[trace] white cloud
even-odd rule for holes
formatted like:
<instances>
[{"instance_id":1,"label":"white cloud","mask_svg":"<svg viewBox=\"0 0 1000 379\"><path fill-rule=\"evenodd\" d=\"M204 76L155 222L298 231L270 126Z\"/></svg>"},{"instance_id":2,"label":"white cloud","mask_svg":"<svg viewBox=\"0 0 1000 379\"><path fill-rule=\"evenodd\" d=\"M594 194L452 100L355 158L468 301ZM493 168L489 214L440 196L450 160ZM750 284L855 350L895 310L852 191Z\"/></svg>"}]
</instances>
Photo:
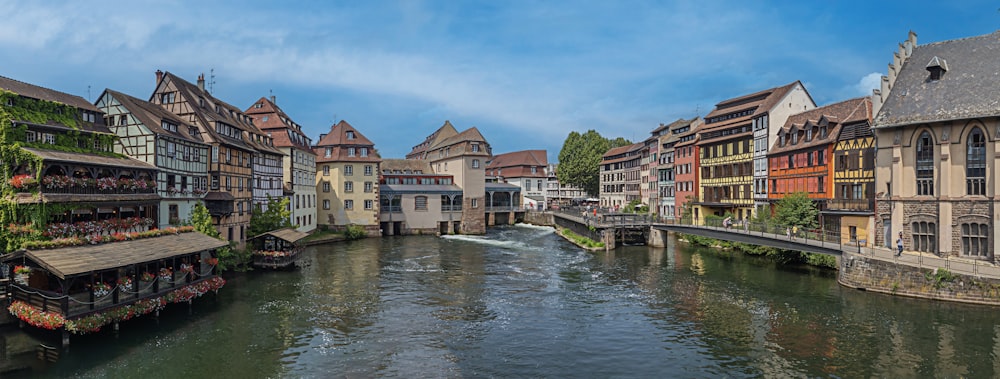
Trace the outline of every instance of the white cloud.
<instances>
[{"instance_id":1,"label":"white cloud","mask_svg":"<svg viewBox=\"0 0 1000 379\"><path fill-rule=\"evenodd\" d=\"M872 90L880 88L881 84L881 78L884 74L877 72L873 72L863 76L855 86L855 88L860 96L867 96L872 94Z\"/></svg>"}]
</instances>

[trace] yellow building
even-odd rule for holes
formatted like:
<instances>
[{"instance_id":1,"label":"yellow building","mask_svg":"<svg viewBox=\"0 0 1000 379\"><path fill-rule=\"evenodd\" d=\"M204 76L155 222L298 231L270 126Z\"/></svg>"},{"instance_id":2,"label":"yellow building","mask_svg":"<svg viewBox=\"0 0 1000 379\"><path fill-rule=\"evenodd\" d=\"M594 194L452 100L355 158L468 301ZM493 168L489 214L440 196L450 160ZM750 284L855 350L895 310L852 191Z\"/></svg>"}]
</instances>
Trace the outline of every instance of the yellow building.
<instances>
[{"instance_id":1,"label":"yellow building","mask_svg":"<svg viewBox=\"0 0 1000 379\"><path fill-rule=\"evenodd\" d=\"M318 226L339 231L349 225L358 225L364 227L369 235L378 235L379 217L378 176L381 159L374 148L374 144L347 122L341 121L331 128L330 133L322 135L315 148L317 167L316 181L317 193L317 216Z\"/></svg>"}]
</instances>

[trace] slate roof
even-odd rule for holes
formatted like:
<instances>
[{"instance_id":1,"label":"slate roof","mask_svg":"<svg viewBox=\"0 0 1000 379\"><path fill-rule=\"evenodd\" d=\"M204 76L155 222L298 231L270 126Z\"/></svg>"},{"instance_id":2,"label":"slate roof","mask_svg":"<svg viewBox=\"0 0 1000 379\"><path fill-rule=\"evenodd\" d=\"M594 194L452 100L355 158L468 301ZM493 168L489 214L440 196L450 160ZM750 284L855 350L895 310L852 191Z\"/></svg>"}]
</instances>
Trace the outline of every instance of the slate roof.
<instances>
[{"instance_id":1,"label":"slate roof","mask_svg":"<svg viewBox=\"0 0 1000 379\"><path fill-rule=\"evenodd\" d=\"M635 143L630 145L613 148L603 155L602 158L601 164L613 163L640 158L640 155L636 154L629 155L625 153L640 151L646 145L642 143ZM614 158L616 156L626 154L620 157Z\"/></svg>"},{"instance_id":2,"label":"slate roof","mask_svg":"<svg viewBox=\"0 0 1000 379\"><path fill-rule=\"evenodd\" d=\"M205 143L199 134L196 136L191 135L188 129L193 126L186 122L180 117L172 113L167 111L160 106L111 89L106 89L105 93L109 95L115 99L152 132L158 135L165 135L196 142ZM162 128L162 121L168 121L178 126L176 132L166 130Z\"/></svg>"},{"instance_id":3,"label":"slate roof","mask_svg":"<svg viewBox=\"0 0 1000 379\"><path fill-rule=\"evenodd\" d=\"M383 159L380 165L380 169L384 172L389 169L390 174L387 175L401 175L390 173L394 170L404 171L405 170L409 170L412 172L422 171L420 175L434 174L430 162L425 160L403 159Z\"/></svg>"},{"instance_id":4,"label":"slate roof","mask_svg":"<svg viewBox=\"0 0 1000 379\"><path fill-rule=\"evenodd\" d=\"M820 126L824 121L828 123L827 137L823 138L814 133L812 140L806 141L803 135L799 137L799 143L793 144L787 139L785 146L780 146L780 138L777 138L767 155L780 154L822 145L832 144L837 142L843 126L860 122L870 122L872 107L870 97L861 97L832 104L789 116L779 134L794 132L798 133L814 126Z\"/></svg>"},{"instance_id":5,"label":"slate roof","mask_svg":"<svg viewBox=\"0 0 1000 379\"><path fill-rule=\"evenodd\" d=\"M426 137L424 141L412 148L411 152L406 155L406 159L420 159L422 154L429 150L432 146L437 145L437 143L445 139L458 134L457 130L453 126L447 119L444 124L428 136Z\"/></svg>"},{"instance_id":6,"label":"slate roof","mask_svg":"<svg viewBox=\"0 0 1000 379\"><path fill-rule=\"evenodd\" d=\"M1000 97L995 95L1000 84L1000 30L990 34L917 46L913 48L911 56L905 60L893 86L874 121L874 127L878 129L920 123L1000 116ZM939 80L930 80L928 66L936 58L946 70Z\"/></svg>"}]
</instances>

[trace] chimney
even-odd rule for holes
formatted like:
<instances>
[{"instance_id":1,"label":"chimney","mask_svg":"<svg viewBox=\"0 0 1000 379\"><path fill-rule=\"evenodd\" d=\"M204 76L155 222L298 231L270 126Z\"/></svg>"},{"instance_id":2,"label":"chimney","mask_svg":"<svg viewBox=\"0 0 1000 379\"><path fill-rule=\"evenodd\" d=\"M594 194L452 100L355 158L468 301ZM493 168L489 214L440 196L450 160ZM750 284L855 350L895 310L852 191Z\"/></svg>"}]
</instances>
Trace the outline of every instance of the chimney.
<instances>
[{"instance_id":1,"label":"chimney","mask_svg":"<svg viewBox=\"0 0 1000 379\"><path fill-rule=\"evenodd\" d=\"M163 73L160 69L155 72L156 76L156 85L158 86L160 82L161 82L163 77Z\"/></svg>"},{"instance_id":2,"label":"chimney","mask_svg":"<svg viewBox=\"0 0 1000 379\"><path fill-rule=\"evenodd\" d=\"M203 73L198 76L197 83L198 87L203 91L205 90L205 80L204 75Z\"/></svg>"},{"instance_id":3,"label":"chimney","mask_svg":"<svg viewBox=\"0 0 1000 379\"><path fill-rule=\"evenodd\" d=\"M270 100L272 104L276 104L276 97L275 95L271 95L270 98Z\"/></svg>"}]
</instances>

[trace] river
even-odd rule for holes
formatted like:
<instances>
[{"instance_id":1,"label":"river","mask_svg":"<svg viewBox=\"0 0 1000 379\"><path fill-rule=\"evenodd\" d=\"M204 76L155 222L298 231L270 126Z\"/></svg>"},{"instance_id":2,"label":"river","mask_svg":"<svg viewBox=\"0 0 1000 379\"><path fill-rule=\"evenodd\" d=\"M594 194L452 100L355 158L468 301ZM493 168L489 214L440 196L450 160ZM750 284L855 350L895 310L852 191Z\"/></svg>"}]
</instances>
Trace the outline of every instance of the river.
<instances>
[{"instance_id":1,"label":"river","mask_svg":"<svg viewBox=\"0 0 1000 379\"><path fill-rule=\"evenodd\" d=\"M833 272L801 267L778 267L767 260L685 245L671 238L669 249L636 246L595 253L583 251L540 226L493 227L485 236L422 236L378 238L313 247L304 252L300 269L290 272L255 272L234 277L219 293L196 300L193 306L171 305L157 318L145 317L120 324L121 330L72 337L71 345L54 364L28 357L31 370L23 372L24 377L143 378L507 377L660 377L683 378L730 377L1000 377L1000 331L995 308L902 298L839 287ZM36 331L20 332L7 329L6 341L46 342L54 336Z\"/></svg>"}]
</instances>

